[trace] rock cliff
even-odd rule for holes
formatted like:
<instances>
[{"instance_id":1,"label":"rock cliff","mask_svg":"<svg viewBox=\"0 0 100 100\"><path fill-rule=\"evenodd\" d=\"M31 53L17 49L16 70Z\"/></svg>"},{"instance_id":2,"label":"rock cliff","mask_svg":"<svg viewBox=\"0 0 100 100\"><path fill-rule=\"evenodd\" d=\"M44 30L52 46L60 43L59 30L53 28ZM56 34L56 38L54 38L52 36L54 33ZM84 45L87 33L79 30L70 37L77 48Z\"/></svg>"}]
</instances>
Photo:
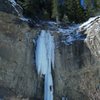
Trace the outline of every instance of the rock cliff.
<instances>
[{"instance_id":1,"label":"rock cliff","mask_svg":"<svg viewBox=\"0 0 100 100\"><path fill-rule=\"evenodd\" d=\"M17 19L19 18L12 15L0 12L0 47L0 87L9 88L8 90L14 91L13 93L21 95L21 94L27 96L31 96L35 94L36 90L37 81L36 76L35 68L34 63L34 51L33 44L32 40L34 36L34 34L32 35L30 31L30 29L27 24L21 22L21 20ZM5 95L5 90L3 95Z\"/></svg>"},{"instance_id":2,"label":"rock cliff","mask_svg":"<svg viewBox=\"0 0 100 100\"><path fill-rule=\"evenodd\" d=\"M70 100L100 100L100 19L98 16L96 19L92 21L91 25L87 28L83 30L80 30L80 33L85 34L86 34L86 36L85 40L78 40L73 42L75 43L68 45L64 44L61 39L61 34L56 32L54 33L53 34L55 38L55 42L56 46L55 51L55 68L53 72L54 84L54 100L61 100L62 97L66 97ZM16 96L20 98L19 100L23 97L29 98L31 97L35 98L32 100L43 100L43 80L37 75L35 61L35 42L33 45L33 39L36 39L40 29L35 28L31 29L25 22L21 21L18 17L8 13L0 12L0 98L9 97L9 100L11 100L10 96L11 97ZM3 1L5 0L0 0Z\"/></svg>"},{"instance_id":3,"label":"rock cliff","mask_svg":"<svg viewBox=\"0 0 100 100\"><path fill-rule=\"evenodd\" d=\"M66 45L59 40L61 40L61 36L56 36L57 41L59 41L60 42L56 44L59 44L58 48L56 48L55 65L54 77L55 85L55 100L59 100L62 98L59 96L63 96L68 97L68 100L92 100L90 99L96 100L94 99L99 100L100 98L100 85L99 81L100 73L100 52L99 54L100 46L100 39L99 41L100 35L99 37L100 31L100 17L98 17L90 23L86 25L85 27L89 25L90 24L90 26L86 28L85 29L83 25L79 30L79 32L82 34L86 34L86 38L83 40L78 40L74 42L74 43L70 45Z\"/></svg>"}]
</instances>

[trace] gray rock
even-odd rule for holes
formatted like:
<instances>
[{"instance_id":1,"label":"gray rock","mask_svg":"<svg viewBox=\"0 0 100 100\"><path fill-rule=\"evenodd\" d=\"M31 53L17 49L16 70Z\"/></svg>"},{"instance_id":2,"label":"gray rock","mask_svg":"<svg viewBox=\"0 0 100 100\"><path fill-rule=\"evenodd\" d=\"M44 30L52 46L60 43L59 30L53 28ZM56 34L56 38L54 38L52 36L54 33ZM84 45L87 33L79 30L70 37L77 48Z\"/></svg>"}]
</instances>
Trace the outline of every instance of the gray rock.
<instances>
[{"instance_id":1,"label":"gray rock","mask_svg":"<svg viewBox=\"0 0 100 100\"><path fill-rule=\"evenodd\" d=\"M0 86L3 87L11 89L15 94L19 95L28 96L30 97L35 95L36 94L37 84L37 80L35 68L34 59L34 51L33 44L32 40L34 36L35 35L29 32L30 28L27 26L28 25L23 23L17 24L16 25L15 20L18 19L18 18L12 15L11 15L4 13L0 13L0 48Z\"/></svg>"},{"instance_id":2,"label":"gray rock","mask_svg":"<svg viewBox=\"0 0 100 100\"><path fill-rule=\"evenodd\" d=\"M67 96L68 98L68 100L90 100L90 98L98 100L100 99L100 89L98 88L100 79L100 56L99 52L100 48L100 27L100 18L98 17L97 19L93 21L91 25L86 30L82 31L83 34L87 34L86 39L82 41L76 41L71 45L66 45L63 43L59 41L61 40L60 37L62 36L55 35L57 43L59 42L59 45L55 52L55 64L54 77L55 95L55 100L60 100L62 96Z\"/></svg>"},{"instance_id":3,"label":"gray rock","mask_svg":"<svg viewBox=\"0 0 100 100\"><path fill-rule=\"evenodd\" d=\"M90 100L90 96L92 99L92 95L96 98L98 99L95 100L99 100L98 97L94 93L99 94L100 92L98 92L100 88L100 62L99 56L100 43L99 38L100 30L99 25L100 27L100 21L98 18L98 23L96 20L91 26L91 27L86 30L85 29L85 34L87 34L86 40L84 41L77 41L70 45L66 45L60 41L61 39L60 34L56 33L52 34L55 36L55 43L59 45L56 46L55 53L55 69L53 70L54 84L54 100L61 100L63 96L68 98L68 100ZM4 87L2 91L4 91L5 96L20 95L24 97L30 97L37 98L34 100L43 100L43 79L39 78L36 72L35 59L35 54L34 56L35 49L35 45L33 45L33 41L32 40L37 37L37 31L40 31L35 29L31 30L28 26L28 25L22 22L18 23L19 19L16 17L12 15L6 13L0 12L0 87ZM6 88L7 92L6 94L5 90ZM90 37L92 38L90 41ZM17 24L16 22L17 19ZM92 37L93 34L93 39Z\"/></svg>"}]
</instances>

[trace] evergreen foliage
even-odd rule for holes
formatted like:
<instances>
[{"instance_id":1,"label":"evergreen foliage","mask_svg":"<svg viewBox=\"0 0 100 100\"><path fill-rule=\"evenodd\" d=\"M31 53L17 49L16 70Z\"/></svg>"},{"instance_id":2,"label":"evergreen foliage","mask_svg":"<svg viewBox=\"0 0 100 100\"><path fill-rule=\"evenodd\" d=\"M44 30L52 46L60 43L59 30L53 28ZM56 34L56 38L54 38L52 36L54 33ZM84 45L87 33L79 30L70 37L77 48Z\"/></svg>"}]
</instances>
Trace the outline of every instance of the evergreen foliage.
<instances>
[{"instance_id":1,"label":"evergreen foliage","mask_svg":"<svg viewBox=\"0 0 100 100\"><path fill-rule=\"evenodd\" d=\"M100 0L84 0L86 7L86 9L83 8L80 3L80 0L17 0L18 3L20 3L24 10L24 15L26 15L34 19L37 18L41 19L46 20L54 19L58 21L58 18L61 22L63 20L64 16L67 16L69 20L69 21L74 22L75 22L79 23L84 21L88 19L90 16L94 16L95 14L95 13L99 12L100 8Z\"/></svg>"},{"instance_id":2,"label":"evergreen foliage","mask_svg":"<svg viewBox=\"0 0 100 100\"><path fill-rule=\"evenodd\" d=\"M56 18L57 23L59 19L58 6L58 0L52 0L52 6L53 4L52 11L52 17L55 18Z\"/></svg>"}]
</instances>

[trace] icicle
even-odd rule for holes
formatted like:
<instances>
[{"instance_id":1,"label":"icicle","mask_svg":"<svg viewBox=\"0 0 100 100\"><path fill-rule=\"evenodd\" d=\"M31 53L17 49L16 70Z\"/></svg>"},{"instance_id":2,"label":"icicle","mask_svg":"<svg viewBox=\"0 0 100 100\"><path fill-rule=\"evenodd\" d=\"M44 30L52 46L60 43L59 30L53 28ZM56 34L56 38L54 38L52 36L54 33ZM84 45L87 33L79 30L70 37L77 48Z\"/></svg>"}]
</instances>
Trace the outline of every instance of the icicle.
<instances>
[{"instance_id":1,"label":"icicle","mask_svg":"<svg viewBox=\"0 0 100 100\"><path fill-rule=\"evenodd\" d=\"M45 76L44 87L44 93L45 91L44 96L44 100L53 100L53 80L51 71L51 67L55 68L54 67L54 46L55 48L54 44L54 40L53 35L52 37L49 31L46 31L42 30L40 35L38 39L37 40L36 55L36 66L38 74L43 75Z\"/></svg>"},{"instance_id":2,"label":"icicle","mask_svg":"<svg viewBox=\"0 0 100 100\"><path fill-rule=\"evenodd\" d=\"M38 74L42 74L45 75L46 74L48 65L47 54L45 42L45 33L46 35L45 31L42 31L37 41L36 54L36 65Z\"/></svg>"},{"instance_id":3,"label":"icicle","mask_svg":"<svg viewBox=\"0 0 100 100\"><path fill-rule=\"evenodd\" d=\"M52 35L52 53L51 57L52 55L51 61L52 59L51 63L52 61L52 67L54 70L54 51L55 47L54 42L54 37Z\"/></svg>"},{"instance_id":4,"label":"icicle","mask_svg":"<svg viewBox=\"0 0 100 100\"><path fill-rule=\"evenodd\" d=\"M44 100L53 100L53 81L51 73L47 73L45 76L45 80L44 89L45 93L44 94Z\"/></svg>"}]
</instances>

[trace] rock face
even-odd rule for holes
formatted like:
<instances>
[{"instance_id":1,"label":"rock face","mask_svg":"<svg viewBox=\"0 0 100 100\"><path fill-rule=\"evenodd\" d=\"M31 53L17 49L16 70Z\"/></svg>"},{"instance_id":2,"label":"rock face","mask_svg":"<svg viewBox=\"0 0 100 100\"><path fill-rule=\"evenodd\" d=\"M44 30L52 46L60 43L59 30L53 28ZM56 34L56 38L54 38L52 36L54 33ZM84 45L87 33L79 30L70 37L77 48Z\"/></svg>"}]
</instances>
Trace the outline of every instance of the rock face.
<instances>
[{"instance_id":1,"label":"rock face","mask_svg":"<svg viewBox=\"0 0 100 100\"><path fill-rule=\"evenodd\" d=\"M98 17L95 19L96 20L91 23L92 24L85 32L86 35L87 33L87 37L85 41L91 52L94 56L98 58L97 60L100 61L100 17Z\"/></svg>"},{"instance_id":2,"label":"rock face","mask_svg":"<svg viewBox=\"0 0 100 100\"><path fill-rule=\"evenodd\" d=\"M56 48L55 49L55 68L53 72L54 82L54 100L61 100L62 97L66 97L70 100L100 100L100 47L100 18L98 17L97 19L93 21L91 25L83 31L80 32L87 35L87 36L85 40L75 41L73 44L69 45L65 45L65 44L61 42L61 37L59 33L54 33L55 39ZM35 54L35 43L33 46L33 38L37 38L37 31L40 31L35 29L30 29L28 25L20 20L19 19L19 18L13 15L2 12L0 12L0 97L10 96L11 97L13 96L34 97L34 100L43 100L43 79L39 78L36 72L35 59L34 52ZM4 0L1 0L0 2L4 2ZM20 100L22 99L18 99L16 100Z\"/></svg>"},{"instance_id":3,"label":"rock face","mask_svg":"<svg viewBox=\"0 0 100 100\"><path fill-rule=\"evenodd\" d=\"M0 12L0 87L8 88L9 92L10 90L14 93L12 94L16 94L26 96L32 96L34 95L36 91L37 83L36 75L34 63L34 51L32 39L33 39L34 35L33 36L30 32L30 28L24 23L23 23L16 17L15 16ZM6 94L4 90L4 94L0 95L2 96Z\"/></svg>"},{"instance_id":4,"label":"rock face","mask_svg":"<svg viewBox=\"0 0 100 100\"><path fill-rule=\"evenodd\" d=\"M82 27L81 28L81 29L85 29L80 31L82 34L87 34L86 39L81 41L76 41L71 45L65 45L65 44L60 42L59 35L58 37L59 45L57 49L56 47L55 66L54 76L55 86L55 100L61 100L61 96L69 97L68 98L68 100L92 100L90 99L96 100L94 99L99 100L100 98L100 78L99 80L100 74L100 52L99 54L100 46L100 19L98 16L96 19L92 21L92 22L86 25L87 26L90 24L90 26L86 28Z\"/></svg>"}]
</instances>

